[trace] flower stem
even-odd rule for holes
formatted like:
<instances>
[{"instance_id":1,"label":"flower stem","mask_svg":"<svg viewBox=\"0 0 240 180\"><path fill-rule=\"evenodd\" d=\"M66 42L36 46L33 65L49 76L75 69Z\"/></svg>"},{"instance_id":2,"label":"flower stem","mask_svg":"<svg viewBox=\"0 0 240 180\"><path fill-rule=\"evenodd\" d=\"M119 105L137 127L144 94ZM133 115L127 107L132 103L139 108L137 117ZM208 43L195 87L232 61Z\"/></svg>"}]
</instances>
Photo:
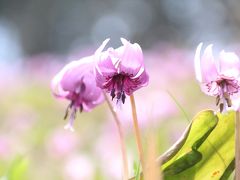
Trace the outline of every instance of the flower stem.
<instances>
[{"instance_id":1,"label":"flower stem","mask_svg":"<svg viewBox=\"0 0 240 180\"><path fill-rule=\"evenodd\" d=\"M134 131L137 145L139 157L142 167L143 171L144 174L145 169L144 162L143 149L141 140L140 131L137 118L137 115L135 101L133 93L131 96L130 94L130 98L132 110L133 123L134 127Z\"/></svg>"},{"instance_id":2,"label":"flower stem","mask_svg":"<svg viewBox=\"0 0 240 180\"><path fill-rule=\"evenodd\" d=\"M239 111L236 111L236 117L235 121L236 119L235 132L235 180L240 180L240 116Z\"/></svg>"},{"instance_id":3,"label":"flower stem","mask_svg":"<svg viewBox=\"0 0 240 180\"><path fill-rule=\"evenodd\" d=\"M120 140L121 149L123 164L123 179L126 180L127 180L129 176L128 167L128 162L127 158L126 147L124 141L124 136L122 126L120 121L118 117L116 112L114 110L106 94L104 93L103 92L106 101L111 112L114 118L115 122L117 126L119 136Z\"/></svg>"}]
</instances>

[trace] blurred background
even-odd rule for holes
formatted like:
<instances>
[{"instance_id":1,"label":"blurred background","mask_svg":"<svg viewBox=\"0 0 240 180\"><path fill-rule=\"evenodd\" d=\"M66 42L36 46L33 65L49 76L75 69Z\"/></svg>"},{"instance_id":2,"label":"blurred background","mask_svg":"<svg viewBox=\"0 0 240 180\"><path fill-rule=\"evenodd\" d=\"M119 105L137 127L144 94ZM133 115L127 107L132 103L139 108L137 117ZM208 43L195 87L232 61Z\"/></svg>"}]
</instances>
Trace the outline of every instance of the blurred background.
<instances>
[{"instance_id":1,"label":"blurred background","mask_svg":"<svg viewBox=\"0 0 240 180\"><path fill-rule=\"evenodd\" d=\"M121 156L117 131L112 117L105 103L89 113L78 114L74 133L62 129L66 123L63 119L68 102L63 100L53 99L50 88L50 82L53 76L68 62L93 53L104 39L111 37L110 45L117 48L120 44L120 36L139 44L143 49L147 71L150 76L149 86L136 92L136 99L139 118L142 130L144 144L147 149L148 134L154 134L156 150L158 156L174 143L179 137L188 123L187 117L180 109L177 104L183 108L190 120L201 109L214 108L214 98L206 97L200 90L194 76L193 61L195 49L200 42L215 44L216 51L222 48L234 51L239 54L240 22L240 2L236 0L221 1L217 0L184 0L180 1L168 0L100 0L20 0L0 0L0 123L0 179L35 179L83 180L100 179L121 179L122 175L121 166ZM119 113L125 132L128 151L130 172L133 175L138 162L132 127L128 98L126 104Z\"/></svg>"}]
</instances>

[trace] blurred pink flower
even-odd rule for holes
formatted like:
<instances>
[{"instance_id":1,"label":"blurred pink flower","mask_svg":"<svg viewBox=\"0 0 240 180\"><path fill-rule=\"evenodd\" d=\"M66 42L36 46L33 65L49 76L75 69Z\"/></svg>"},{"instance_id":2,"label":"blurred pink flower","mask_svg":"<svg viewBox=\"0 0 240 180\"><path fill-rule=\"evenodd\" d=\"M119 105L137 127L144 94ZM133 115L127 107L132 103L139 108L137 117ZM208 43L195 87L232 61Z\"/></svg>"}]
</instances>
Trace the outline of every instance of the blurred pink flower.
<instances>
[{"instance_id":1,"label":"blurred pink flower","mask_svg":"<svg viewBox=\"0 0 240 180\"><path fill-rule=\"evenodd\" d=\"M99 104L103 102L104 98L103 98L101 89L96 86L95 77L93 73L94 64L94 60L93 56L88 56L77 61L73 61L66 65L53 79L51 85L53 93L56 97L63 98L70 100L70 104L67 109L66 116L68 115L68 109L71 109L70 119L69 123L64 127L73 131L73 124L76 114L76 112L79 108L80 112L85 111L89 111Z\"/></svg>"},{"instance_id":2,"label":"blurred pink flower","mask_svg":"<svg viewBox=\"0 0 240 180\"><path fill-rule=\"evenodd\" d=\"M98 161L97 165L98 165L101 171L105 176L107 178L102 178L105 179L122 179L123 175L121 170L123 166L122 161L120 144L119 139L117 133L116 135L117 127L112 123L106 122L106 124L104 124L103 128L101 131L100 136L98 136L94 145L95 147L95 153L97 157ZM130 153L131 152L127 152L128 160L129 167L131 167L130 165L132 162L132 157ZM128 170L131 171L131 168Z\"/></svg>"},{"instance_id":3,"label":"blurred pink flower","mask_svg":"<svg viewBox=\"0 0 240 180\"><path fill-rule=\"evenodd\" d=\"M49 153L54 157L60 157L62 158L63 156L70 155L74 150L78 144L78 141L79 139L75 133L71 133L68 131L63 132L60 130L58 130L52 134L51 135L48 139L47 145Z\"/></svg>"},{"instance_id":4,"label":"blurred pink flower","mask_svg":"<svg viewBox=\"0 0 240 180\"><path fill-rule=\"evenodd\" d=\"M6 137L1 135L0 138L0 159L6 159L10 157L11 157L12 153L12 148L13 148L11 144L11 141L9 137Z\"/></svg>"},{"instance_id":5,"label":"blurred pink flower","mask_svg":"<svg viewBox=\"0 0 240 180\"><path fill-rule=\"evenodd\" d=\"M109 92L113 100L116 96L117 102L122 101L124 104L126 96L125 94L130 95L135 91L140 88L147 85L149 80L148 74L145 71L142 52L141 48L137 43L133 44L122 38L121 39L123 45L117 49L109 48L105 51L102 51L105 47L109 40L110 39L106 39L95 53L96 60L97 64L95 69L97 86Z\"/></svg>"},{"instance_id":6,"label":"blurred pink flower","mask_svg":"<svg viewBox=\"0 0 240 180\"><path fill-rule=\"evenodd\" d=\"M170 117L174 116L178 113L176 106L170 96L165 92L161 91L158 89L154 89L148 88L136 94L136 103L141 105L138 108L138 116L139 126L143 129L141 130L146 130L150 128L159 126L161 123ZM127 132L131 129L132 124L132 120L131 115L132 115L131 106L130 100L126 100L125 104L124 105L120 110L119 117L123 123L123 126ZM145 94L148 94L148 98L146 98Z\"/></svg>"},{"instance_id":7,"label":"blurred pink flower","mask_svg":"<svg viewBox=\"0 0 240 180\"><path fill-rule=\"evenodd\" d=\"M93 167L90 157L86 155L72 155L74 156L70 157L66 163L64 170L64 173L66 177L66 179L77 180L90 180L94 178L94 165Z\"/></svg>"},{"instance_id":8,"label":"blurred pink flower","mask_svg":"<svg viewBox=\"0 0 240 180\"><path fill-rule=\"evenodd\" d=\"M225 52L223 49L219 54L218 60L214 58L212 52L212 45L207 46L201 58L200 53L202 47L202 43L200 43L197 48L195 56L195 68L196 76L197 80L201 83L201 87L202 91L208 95L217 97L217 101L216 105L220 105L220 112L226 111L227 107L231 107L232 103L230 97L231 96L239 92L240 86L239 78L240 72L240 62L238 57L235 53L229 52Z\"/></svg>"}]
</instances>

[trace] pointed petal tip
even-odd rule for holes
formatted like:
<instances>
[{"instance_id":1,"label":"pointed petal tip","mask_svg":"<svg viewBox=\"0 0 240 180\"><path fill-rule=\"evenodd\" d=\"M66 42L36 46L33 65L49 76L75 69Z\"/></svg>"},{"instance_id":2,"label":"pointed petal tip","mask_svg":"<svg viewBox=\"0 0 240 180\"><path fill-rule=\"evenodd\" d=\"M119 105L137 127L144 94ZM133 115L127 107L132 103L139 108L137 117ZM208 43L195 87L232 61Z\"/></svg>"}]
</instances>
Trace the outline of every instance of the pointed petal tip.
<instances>
[{"instance_id":1,"label":"pointed petal tip","mask_svg":"<svg viewBox=\"0 0 240 180\"><path fill-rule=\"evenodd\" d=\"M200 42L198 45L199 48L199 46L202 47L203 43L204 42Z\"/></svg>"},{"instance_id":2,"label":"pointed petal tip","mask_svg":"<svg viewBox=\"0 0 240 180\"><path fill-rule=\"evenodd\" d=\"M205 49L205 52L207 50L211 50L212 52L213 44L209 44Z\"/></svg>"},{"instance_id":3,"label":"pointed petal tip","mask_svg":"<svg viewBox=\"0 0 240 180\"><path fill-rule=\"evenodd\" d=\"M200 50L201 50L203 46L203 42L200 42L197 47L197 50L195 51ZM205 52L207 50L209 50L213 48L213 44L212 43L206 46L208 47L205 48Z\"/></svg>"},{"instance_id":4,"label":"pointed petal tip","mask_svg":"<svg viewBox=\"0 0 240 180\"><path fill-rule=\"evenodd\" d=\"M200 43L199 43L196 49L196 53L195 56L198 52L200 56L200 52L202 48L203 44L202 42Z\"/></svg>"},{"instance_id":5,"label":"pointed petal tip","mask_svg":"<svg viewBox=\"0 0 240 180\"><path fill-rule=\"evenodd\" d=\"M103 42L104 43L108 43L110 40L110 38L106 38Z\"/></svg>"},{"instance_id":6,"label":"pointed petal tip","mask_svg":"<svg viewBox=\"0 0 240 180\"><path fill-rule=\"evenodd\" d=\"M129 41L122 37L120 38L121 42L127 42L125 41L129 42Z\"/></svg>"},{"instance_id":7,"label":"pointed petal tip","mask_svg":"<svg viewBox=\"0 0 240 180\"><path fill-rule=\"evenodd\" d=\"M110 38L108 38L104 40L100 46L95 52L95 54L97 54L101 53L107 44L110 40Z\"/></svg>"},{"instance_id":8,"label":"pointed petal tip","mask_svg":"<svg viewBox=\"0 0 240 180\"><path fill-rule=\"evenodd\" d=\"M196 79L200 82L202 82L202 76L201 69L201 65L200 58L201 60L200 56L201 50L203 43L201 42L197 47L194 58L194 64Z\"/></svg>"}]
</instances>

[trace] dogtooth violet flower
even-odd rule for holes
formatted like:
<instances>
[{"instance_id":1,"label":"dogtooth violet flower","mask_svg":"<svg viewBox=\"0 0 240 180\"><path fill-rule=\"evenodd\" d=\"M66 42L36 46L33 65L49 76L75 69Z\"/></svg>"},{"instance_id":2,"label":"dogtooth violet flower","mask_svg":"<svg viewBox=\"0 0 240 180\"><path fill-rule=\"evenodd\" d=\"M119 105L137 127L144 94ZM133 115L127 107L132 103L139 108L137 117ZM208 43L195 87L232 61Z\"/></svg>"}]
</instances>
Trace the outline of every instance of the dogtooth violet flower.
<instances>
[{"instance_id":1,"label":"dogtooth violet flower","mask_svg":"<svg viewBox=\"0 0 240 180\"><path fill-rule=\"evenodd\" d=\"M227 111L225 110L233 105L231 100L232 96L237 94L240 89L239 74L240 76L240 62L238 57L235 53L231 52L226 52L222 50L216 59L213 55L212 48L212 44L207 46L203 53L201 57L200 56L201 51L203 43L200 43L197 48L194 61L195 65L196 78L200 82L202 91L208 95L216 97L216 105L220 107L220 112Z\"/></svg>"},{"instance_id":2,"label":"dogtooth violet flower","mask_svg":"<svg viewBox=\"0 0 240 180\"><path fill-rule=\"evenodd\" d=\"M77 110L81 112L84 111L88 112L96 106L103 102L104 98L102 94L102 90L96 86L95 76L93 72L95 63L93 56L88 56L76 61L73 61L68 64L57 74L56 74L51 83L51 87L54 95L59 98L63 98L69 100L70 102L65 115L64 119L67 119L69 109L71 110L69 123L64 127L73 131L73 123L75 119Z\"/></svg>"},{"instance_id":3,"label":"dogtooth violet flower","mask_svg":"<svg viewBox=\"0 0 240 180\"><path fill-rule=\"evenodd\" d=\"M143 58L143 54L140 46L136 43L132 44L128 41L122 38L121 37L121 41L123 45L116 49L111 47L104 51L103 51L105 47L110 39L106 39L98 49L95 54L96 62L95 70L96 80L97 86L101 88L106 90L111 95L112 99L116 99L118 104L120 100L124 105L126 95L130 95L135 91L142 87L148 85L149 77L145 70Z\"/></svg>"}]
</instances>

